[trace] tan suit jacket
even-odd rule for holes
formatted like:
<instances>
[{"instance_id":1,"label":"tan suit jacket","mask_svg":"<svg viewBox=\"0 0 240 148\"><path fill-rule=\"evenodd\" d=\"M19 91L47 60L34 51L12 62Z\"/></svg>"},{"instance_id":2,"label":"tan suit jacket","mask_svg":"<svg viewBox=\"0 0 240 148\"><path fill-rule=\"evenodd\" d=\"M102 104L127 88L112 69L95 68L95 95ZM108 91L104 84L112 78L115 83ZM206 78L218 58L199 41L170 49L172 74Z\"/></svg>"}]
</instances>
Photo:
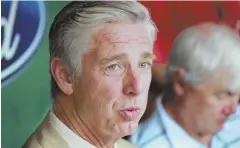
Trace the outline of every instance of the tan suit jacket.
<instances>
[{"instance_id":1,"label":"tan suit jacket","mask_svg":"<svg viewBox=\"0 0 240 148\"><path fill-rule=\"evenodd\" d=\"M39 127L31 136L27 141L23 147L24 148L70 148L66 141L62 138L50 123L49 121L49 117L47 116L43 123L39 126ZM133 145L126 141L126 140L121 139L117 142L118 148L135 148L137 147ZM79 148L82 148L80 145Z\"/></svg>"}]
</instances>

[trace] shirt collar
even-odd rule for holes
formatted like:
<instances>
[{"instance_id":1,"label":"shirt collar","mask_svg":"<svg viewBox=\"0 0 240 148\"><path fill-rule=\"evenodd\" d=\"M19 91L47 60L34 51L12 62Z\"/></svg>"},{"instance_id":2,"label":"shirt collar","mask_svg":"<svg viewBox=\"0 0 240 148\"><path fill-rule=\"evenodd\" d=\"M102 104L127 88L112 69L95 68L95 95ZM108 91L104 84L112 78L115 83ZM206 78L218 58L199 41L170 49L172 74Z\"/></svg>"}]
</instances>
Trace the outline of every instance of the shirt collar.
<instances>
[{"instance_id":1,"label":"shirt collar","mask_svg":"<svg viewBox=\"0 0 240 148\"><path fill-rule=\"evenodd\" d=\"M60 135L60 136L64 138L64 139L68 144L70 147L71 148L77 148L81 147L88 148L96 148L96 147L89 143L85 140L83 139L75 133L70 129L62 122L58 119L52 111L50 111L50 122L52 125L57 131ZM114 148L118 148L117 144L115 144Z\"/></svg>"},{"instance_id":2,"label":"shirt collar","mask_svg":"<svg viewBox=\"0 0 240 148\"><path fill-rule=\"evenodd\" d=\"M157 103L158 113L160 115L160 119L162 123L163 128L165 129L166 135L168 139L171 144L172 147L176 147L180 148L181 145L181 148L192 147L190 148L199 147L205 147L203 148L207 147L205 146L196 140L187 133L177 122L170 117L164 108L162 104L162 99L158 99Z\"/></svg>"}]
</instances>

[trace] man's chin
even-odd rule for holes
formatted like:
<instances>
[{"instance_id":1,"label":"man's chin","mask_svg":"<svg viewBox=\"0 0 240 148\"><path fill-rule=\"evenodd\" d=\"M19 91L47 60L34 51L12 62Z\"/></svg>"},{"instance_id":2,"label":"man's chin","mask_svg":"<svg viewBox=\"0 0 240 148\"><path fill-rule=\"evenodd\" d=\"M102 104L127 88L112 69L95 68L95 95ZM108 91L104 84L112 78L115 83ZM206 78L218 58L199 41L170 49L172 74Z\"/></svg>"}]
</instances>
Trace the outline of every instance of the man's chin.
<instances>
[{"instance_id":1,"label":"man's chin","mask_svg":"<svg viewBox=\"0 0 240 148\"><path fill-rule=\"evenodd\" d=\"M210 130L212 134L216 134L217 133L221 130L223 129L224 124L220 124L216 125L212 128Z\"/></svg>"},{"instance_id":2,"label":"man's chin","mask_svg":"<svg viewBox=\"0 0 240 148\"><path fill-rule=\"evenodd\" d=\"M216 133L223 129L224 125L225 124L221 124L220 126L219 124L217 128L216 126L215 133Z\"/></svg>"},{"instance_id":3,"label":"man's chin","mask_svg":"<svg viewBox=\"0 0 240 148\"><path fill-rule=\"evenodd\" d=\"M136 130L138 126L138 122L130 121L128 122L124 122L119 125L119 132L124 136L132 135Z\"/></svg>"}]
</instances>

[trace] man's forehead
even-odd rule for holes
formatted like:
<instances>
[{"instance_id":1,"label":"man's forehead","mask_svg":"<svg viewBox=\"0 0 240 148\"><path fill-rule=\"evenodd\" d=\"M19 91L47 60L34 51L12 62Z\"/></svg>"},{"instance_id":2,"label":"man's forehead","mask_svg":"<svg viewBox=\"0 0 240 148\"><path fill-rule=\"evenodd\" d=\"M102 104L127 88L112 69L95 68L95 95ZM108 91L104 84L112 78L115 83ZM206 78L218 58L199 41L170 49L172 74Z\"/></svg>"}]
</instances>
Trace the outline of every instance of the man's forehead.
<instances>
[{"instance_id":1,"label":"man's forehead","mask_svg":"<svg viewBox=\"0 0 240 148\"><path fill-rule=\"evenodd\" d=\"M149 38L148 32L146 27L147 26L142 23L127 23L116 23L112 24L105 24L99 31L96 37L102 41L104 41L110 43L121 43L139 42L149 42L150 39Z\"/></svg>"},{"instance_id":2,"label":"man's forehead","mask_svg":"<svg viewBox=\"0 0 240 148\"><path fill-rule=\"evenodd\" d=\"M139 23L135 24L129 23L115 23L113 24L106 24L98 31L94 33L92 42L90 44L93 53L92 53L95 59L110 58L108 57L124 53L129 56L132 55L136 55L134 56L140 57L143 52L148 52L152 53L153 47L153 43L150 39L146 28L144 32L144 24Z\"/></svg>"}]
</instances>

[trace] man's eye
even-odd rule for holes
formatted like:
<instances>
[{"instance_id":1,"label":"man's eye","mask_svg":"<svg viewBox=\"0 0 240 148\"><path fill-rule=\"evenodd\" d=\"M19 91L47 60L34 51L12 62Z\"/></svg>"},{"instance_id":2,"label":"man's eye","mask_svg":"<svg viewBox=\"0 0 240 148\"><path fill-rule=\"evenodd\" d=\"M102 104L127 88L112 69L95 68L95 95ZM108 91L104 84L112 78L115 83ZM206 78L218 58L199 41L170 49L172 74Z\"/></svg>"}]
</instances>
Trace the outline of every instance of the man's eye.
<instances>
[{"instance_id":1,"label":"man's eye","mask_svg":"<svg viewBox=\"0 0 240 148\"><path fill-rule=\"evenodd\" d=\"M231 96L227 93L229 92L222 92L220 93L216 93L217 98L220 100L222 100L230 97Z\"/></svg>"},{"instance_id":2,"label":"man's eye","mask_svg":"<svg viewBox=\"0 0 240 148\"><path fill-rule=\"evenodd\" d=\"M113 64L105 68L104 72L106 72L104 73L110 76L112 76L121 75L124 71L124 67L122 65L118 64Z\"/></svg>"},{"instance_id":3,"label":"man's eye","mask_svg":"<svg viewBox=\"0 0 240 148\"><path fill-rule=\"evenodd\" d=\"M147 62L144 62L140 63L138 67L143 69L147 69L151 67L151 63Z\"/></svg>"},{"instance_id":4,"label":"man's eye","mask_svg":"<svg viewBox=\"0 0 240 148\"><path fill-rule=\"evenodd\" d=\"M238 94L233 93L229 91L223 91L225 92L215 93L215 95L216 95L218 99L223 100L221 99L226 99L230 98L235 97L237 96L238 98Z\"/></svg>"},{"instance_id":5,"label":"man's eye","mask_svg":"<svg viewBox=\"0 0 240 148\"><path fill-rule=\"evenodd\" d=\"M216 94L217 98L220 100L227 98L226 97L226 95L222 93L218 94Z\"/></svg>"},{"instance_id":6,"label":"man's eye","mask_svg":"<svg viewBox=\"0 0 240 148\"><path fill-rule=\"evenodd\" d=\"M120 68L120 66L116 64L113 64L107 67L107 69L111 71L112 71L116 70Z\"/></svg>"}]
</instances>

